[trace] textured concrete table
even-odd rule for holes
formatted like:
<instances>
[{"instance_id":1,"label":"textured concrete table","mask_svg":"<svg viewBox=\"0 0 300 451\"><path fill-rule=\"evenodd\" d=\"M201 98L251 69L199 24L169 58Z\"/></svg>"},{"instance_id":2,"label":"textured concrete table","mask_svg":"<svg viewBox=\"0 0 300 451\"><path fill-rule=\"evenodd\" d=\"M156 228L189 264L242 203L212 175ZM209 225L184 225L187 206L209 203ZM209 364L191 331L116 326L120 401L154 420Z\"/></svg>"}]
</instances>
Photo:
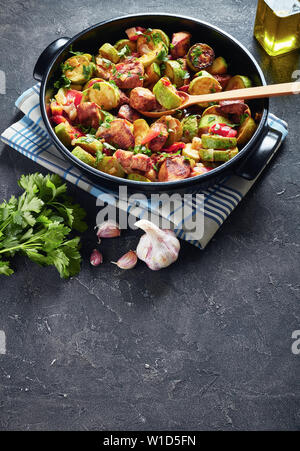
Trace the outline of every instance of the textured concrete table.
<instances>
[{"instance_id":1,"label":"textured concrete table","mask_svg":"<svg viewBox=\"0 0 300 451\"><path fill-rule=\"evenodd\" d=\"M184 243L178 263L161 272L150 272L142 263L132 272L122 272L108 263L97 269L90 266L88 256L95 243L93 229L96 211L94 199L70 185L71 192L87 209L91 226L83 240L83 266L79 276L69 281L61 281L55 270L42 268L22 258L14 259L16 273L10 278L1 277L0 300L0 328L6 335L1 334L0 377L0 429L111 429L124 430L179 429L211 430L272 429L296 430L300 424L300 357L291 352L292 332L300 328L299 291L299 129L300 113L297 99L284 98L271 101L271 111L289 121L290 134L279 155L255 187L231 216L204 252ZM268 58L252 38L256 2L248 0L191 0L183 9L181 1L94 1L12 1L1 4L0 29L0 69L6 72L7 95L0 95L1 132L16 119L15 98L33 83L32 70L37 57L48 43L60 36L71 36L90 25L104 19L128 13L162 11L185 14L209 21L231 33L250 49L260 62L269 82L291 81L291 73L299 68L299 53L276 59ZM21 174L41 170L35 164L11 149L1 145L0 164L0 197L5 198L17 191L16 180ZM122 239L103 243L103 250L107 263L137 244L137 234L129 232Z\"/></svg>"}]
</instances>

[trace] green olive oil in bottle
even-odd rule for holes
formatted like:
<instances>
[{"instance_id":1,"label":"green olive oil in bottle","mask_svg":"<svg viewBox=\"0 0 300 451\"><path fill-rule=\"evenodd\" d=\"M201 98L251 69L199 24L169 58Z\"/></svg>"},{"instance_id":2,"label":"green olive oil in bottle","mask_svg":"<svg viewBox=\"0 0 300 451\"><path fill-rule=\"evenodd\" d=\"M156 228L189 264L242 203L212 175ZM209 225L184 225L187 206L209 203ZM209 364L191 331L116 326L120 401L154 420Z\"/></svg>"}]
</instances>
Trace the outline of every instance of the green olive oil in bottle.
<instances>
[{"instance_id":1,"label":"green olive oil in bottle","mask_svg":"<svg viewBox=\"0 0 300 451\"><path fill-rule=\"evenodd\" d=\"M275 56L295 50L300 48L300 0L258 0L257 12L254 31L254 35L268 54L272 56Z\"/></svg>"}]
</instances>

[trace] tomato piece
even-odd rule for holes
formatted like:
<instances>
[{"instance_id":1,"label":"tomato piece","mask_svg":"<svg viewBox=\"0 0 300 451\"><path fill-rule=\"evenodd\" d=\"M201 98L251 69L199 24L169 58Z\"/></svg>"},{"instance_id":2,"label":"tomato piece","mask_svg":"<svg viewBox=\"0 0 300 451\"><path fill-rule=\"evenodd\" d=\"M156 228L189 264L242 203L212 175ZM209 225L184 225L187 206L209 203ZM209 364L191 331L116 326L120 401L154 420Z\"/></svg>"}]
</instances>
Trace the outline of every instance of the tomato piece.
<instances>
[{"instance_id":1,"label":"tomato piece","mask_svg":"<svg viewBox=\"0 0 300 451\"><path fill-rule=\"evenodd\" d=\"M181 142L176 142L167 148L161 150L161 152L173 153L179 151L177 150L181 150L185 148L185 144Z\"/></svg>"},{"instance_id":2,"label":"tomato piece","mask_svg":"<svg viewBox=\"0 0 300 451\"><path fill-rule=\"evenodd\" d=\"M55 115L50 118L52 122L53 122L57 125L63 122L68 122L66 118L64 116L60 115Z\"/></svg>"},{"instance_id":3,"label":"tomato piece","mask_svg":"<svg viewBox=\"0 0 300 451\"><path fill-rule=\"evenodd\" d=\"M67 104L74 102L74 103L76 107L81 103L82 97L83 96L82 92L75 90L68 90L66 94L67 102Z\"/></svg>"},{"instance_id":4,"label":"tomato piece","mask_svg":"<svg viewBox=\"0 0 300 451\"><path fill-rule=\"evenodd\" d=\"M125 31L127 35L129 40L134 41L136 41L140 35L144 33L146 30L145 28L141 27L134 27L130 28Z\"/></svg>"},{"instance_id":5,"label":"tomato piece","mask_svg":"<svg viewBox=\"0 0 300 451\"><path fill-rule=\"evenodd\" d=\"M224 137L233 137L237 136L237 131L233 129L227 125L222 123L218 123L220 124L214 124L209 130L210 133L217 134Z\"/></svg>"},{"instance_id":6,"label":"tomato piece","mask_svg":"<svg viewBox=\"0 0 300 451\"><path fill-rule=\"evenodd\" d=\"M161 78L162 83L166 86L170 86L171 84L171 83L168 79L164 78Z\"/></svg>"},{"instance_id":7,"label":"tomato piece","mask_svg":"<svg viewBox=\"0 0 300 451\"><path fill-rule=\"evenodd\" d=\"M151 129L144 139L142 140L141 145L144 145L148 143L155 138L160 134L160 130L155 130Z\"/></svg>"}]
</instances>

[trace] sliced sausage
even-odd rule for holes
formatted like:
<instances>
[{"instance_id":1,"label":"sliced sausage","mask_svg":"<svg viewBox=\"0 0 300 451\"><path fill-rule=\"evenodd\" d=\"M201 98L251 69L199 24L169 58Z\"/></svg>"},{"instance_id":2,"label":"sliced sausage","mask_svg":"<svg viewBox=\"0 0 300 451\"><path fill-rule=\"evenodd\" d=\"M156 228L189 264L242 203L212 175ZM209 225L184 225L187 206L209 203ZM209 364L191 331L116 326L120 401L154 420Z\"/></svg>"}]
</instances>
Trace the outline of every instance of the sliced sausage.
<instances>
[{"instance_id":1,"label":"sliced sausage","mask_svg":"<svg viewBox=\"0 0 300 451\"><path fill-rule=\"evenodd\" d=\"M158 180L161 182L171 181L184 179L190 176L191 169L189 161L185 160L183 156L177 156L173 157L169 157L165 159L160 168L158 174Z\"/></svg>"},{"instance_id":2,"label":"sliced sausage","mask_svg":"<svg viewBox=\"0 0 300 451\"><path fill-rule=\"evenodd\" d=\"M77 113L78 121L81 125L91 127L95 129L98 129L99 125L100 115L99 108L97 104L93 102L86 102L79 104L77 108Z\"/></svg>"},{"instance_id":3,"label":"sliced sausage","mask_svg":"<svg viewBox=\"0 0 300 451\"><path fill-rule=\"evenodd\" d=\"M228 74L224 74L222 75L213 75L213 76L220 84L223 90L224 89L225 89L229 81L232 77L232 76Z\"/></svg>"},{"instance_id":4,"label":"sliced sausage","mask_svg":"<svg viewBox=\"0 0 300 451\"><path fill-rule=\"evenodd\" d=\"M241 115L248 109L248 105L245 104L243 100L223 100L225 101L220 101L219 104L218 111L222 114L236 114Z\"/></svg>"},{"instance_id":5,"label":"sliced sausage","mask_svg":"<svg viewBox=\"0 0 300 451\"><path fill-rule=\"evenodd\" d=\"M143 64L136 60L132 59L128 59L124 62L120 63L116 65L111 78L117 85L121 89L131 89L142 86L143 84L144 68Z\"/></svg>"},{"instance_id":6,"label":"sliced sausage","mask_svg":"<svg viewBox=\"0 0 300 451\"><path fill-rule=\"evenodd\" d=\"M114 157L118 159L119 162L126 172L129 173L133 170L137 170L140 171L145 172L150 170L152 165L151 160L147 155L141 154L135 154L130 151L126 151L119 149L115 152Z\"/></svg>"},{"instance_id":7,"label":"sliced sausage","mask_svg":"<svg viewBox=\"0 0 300 451\"><path fill-rule=\"evenodd\" d=\"M129 105L125 104L121 106L118 112L118 117L124 119L125 119L130 122L133 122L141 117L139 113Z\"/></svg>"},{"instance_id":8,"label":"sliced sausage","mask_svg":"<svg viewBox=\"0 0 300 451\"><path fill-rule=\"evenodd\" d=\"M155 96L149 89L141 87L136 87L131 91L130 96L130 103L131 107L141 111L150 111L155 110L156 106L156 100Z\"/></svg>"},{"instance_id":9,"label":"sliced sausage","mask_svg":"<svg viewBox=\"0 0 300 451\"><path fill-rule=\"evenodd\" d=\"M166 125L162 123L153 123L150 128L155 131L159 131L159 135L155 138L150 141L148 145L149 147L153 152L157 152L161 150L164 146L167 140L169 134Z\"/></svg>"},{"instance_id":10,"label":"sliced sausage","mask_svg":"<svg viewBox=\"0 0 300 451\"><path fill-rule=\"evenodd\" d=\"M104 139L108 143L113 145L121 149L127 149L134 146L135 142L133 132L132 134L131 124L127 121L123 119L115 119L111 123L100 126L96 134L96 137L100 137Z\"/></svg>"},{"instance_id":11,"label":"sliced sausage","mask_svg":"<svg viewBox=\"0 0 300 451\"><path fill-rule=\"evenodd\" d=\"M129 106L129 99L123 91L119 90L120 98L118 106L119 107L125 104L128 104Z\"/></svg>"},{"instance_id":12,"label":"sliced sausage","mask_svg":"<svg viewBox=\"0 0 300 451\"><path fill-rule=\"evenodd\" d=\"M172 37L171 54L174 60L181 57L184 57L187 53L190 46L191 34L187 32L177 32L179 33L174 33Z\"/></svg>"}]
</instances>

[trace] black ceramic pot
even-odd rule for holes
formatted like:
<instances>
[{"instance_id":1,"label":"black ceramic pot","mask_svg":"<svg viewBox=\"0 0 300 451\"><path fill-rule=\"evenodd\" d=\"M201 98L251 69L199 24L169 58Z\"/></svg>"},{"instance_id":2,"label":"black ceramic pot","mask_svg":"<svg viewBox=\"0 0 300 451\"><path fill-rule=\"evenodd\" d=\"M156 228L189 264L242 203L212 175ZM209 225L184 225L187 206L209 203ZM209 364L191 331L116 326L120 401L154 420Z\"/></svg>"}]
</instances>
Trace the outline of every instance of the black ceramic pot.
<instances>
[{"instance_id":1,"label":"black ceramic pot","mask_svg":"<svg viewBox=\"0 0 300 451\"><path fill-rule=\"evenodd\" d=\"M147 183L118 178L99 171L78 160L60 141L56 136L47 116L45 97L46 90L51 87L52 79L59 70L60 65L69 56L68 51L71 44L75 50L84 51L95 54L102 43L107 42L115 42L124 37L125 29L136 26L162 29L171 37L173 32L184 30L192 33L192 44L196 42L205 42L212 47L217 55L225 55L230 63L230 74L243 74L249 76L255 85L265 85L266 83L263 73L256 61L246 48L230 35L210 24L188 17L158 13L156 14L144 14L130 15L105 21L95 25L81 32L72 38L60 38L49 45L40 56L34 69L34 78L41 82L40 97L40 104L42 116L49 135L59 151L76 166L80 168L87 176L100 185L105 185L117 190L119 185L127 185L128 190L148 193L161 191L180 192L201 187L206 187L215 183L228 174L235 173L250 180L256 177L269 158L280 139L280 134L276 131L269 128L267 124L267 119L269 103L267 99L259 99L249 104L252 112L259 113L261 117L257 130L245 147L231 160L205 174L195 177L178 181L168 182Z\"/></svg>"}]
</instances>

